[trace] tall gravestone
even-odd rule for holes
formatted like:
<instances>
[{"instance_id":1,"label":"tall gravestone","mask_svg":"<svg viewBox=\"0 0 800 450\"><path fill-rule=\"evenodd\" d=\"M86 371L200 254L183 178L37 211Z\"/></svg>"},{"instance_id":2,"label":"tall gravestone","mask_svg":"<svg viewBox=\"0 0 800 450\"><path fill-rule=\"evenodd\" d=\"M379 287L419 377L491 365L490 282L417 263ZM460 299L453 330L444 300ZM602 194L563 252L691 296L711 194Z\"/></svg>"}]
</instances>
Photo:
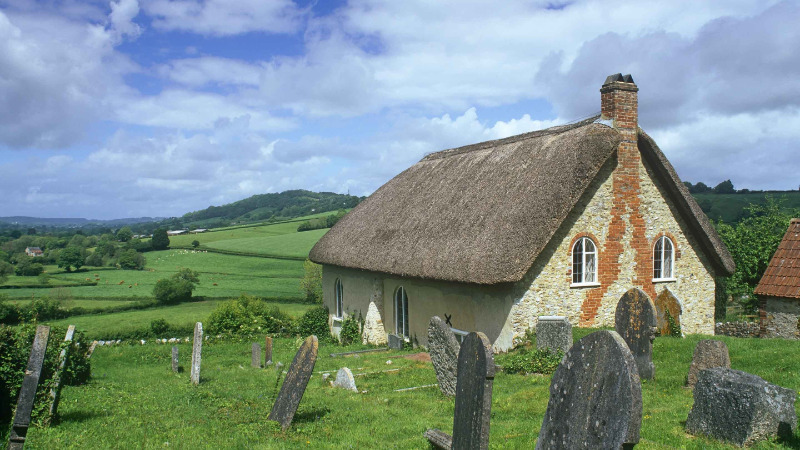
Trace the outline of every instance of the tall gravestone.
<instances>
[{"instance_id":1,"label":"tall gravestone","mask_svg":"<svg viewBox=\"0 0 800 450\"><path fill-rule=\"evenodd\" d=\"M641 386L634 358L625 342L615 331L598 331L583 338L574 344L556 370L551 380L549 401L535 449L582 449L586 448L611 449L628 448L638 443L642 416L642 397Z\"/></svg>"},{"instance_id":2,"label":"tall gravestone","mask_svg":"<svg viewBox=\"0 0 800 450\"><path fill-rule=\"evenodd\" d=\"M64 369L67 363L75 329L75 325L69 325L65 337L64 342L68 344L64 348L60 353L59 358L59 364L54 375L54 381L50 393L51 402L49 414L49 418L52 422L57 419L57 413L61 392L61 377Z\"/></svg>"},{"instance_id":3,"label":"tall gravestone","mask_svg":"<svg viewBox=\"0 0 800 450\"><path fill-rule=\"evenodd\" d=\"M700 340L696 346L694 352L693 357L687 377L687 386L693 390L696 385L699 373L703 370L715 367L730 368L731 363L727 346L724 342L717 340Z\"/></svg>"},{"instance_id":4,"label":"tall gravestone","mask_svg":"<svg viewBox=\"0 0 800 450\"><path fill-rule=\"evenodd\" d=\"M458 375L456 391L453 432L452 437L444 432L435 429L426 431L424 435L430 443L440 448L467 449L488 449L493 381L495 373L495 367L491 345L487 337L482 332L471 332L462 343L458 358Z\"/></svg>"},{"instance_id":5,"label":"tall gravestone","mask_svg":"<svg viewBox=\"0 0 800 450\"><path fill-rule=\"evenodd\" d=\"M197 322L194 329L193 343L190 376L192 384L198 385L200 381L200 373L201 359L203 335L202 322Z\"/></svg>"},{"instance_id":6,"label":"tall gravestone","mask_svg":"<svg viewBox=\"0 0 800 450\"><path fill-rule=\"evenodd\" d=\"M318 338L312 335L307 338L298 351L288 371L268 418L279 423L284 431L290 426L313 371L318 352Z\"/></svg>"},{"instance_id":7,"label":"tall gravestone","mask_svg":"<svg viewBox=\"0 0 800 450\"><path fill-rule=\"evenodd\" d=\"M676 334L680 337L680 322L682 310L679 302L669 289L664 289L656 298L655 302L657 326L660 332L660 335L664 336ZM671 319L672 324L669 323Z\"/></svg>"},{"instance_id":8,"label":"tall gravestone","mask_svg":"<svg viewBox=\"0 0 800 450\"><path fill-rule=\"evenodd\" d=\"M615 315L615 329L628 346L636 362L640 378L645 379L650 379L654 377L655 369L652 359L652 343L655 337L656 327L656 318L654 305L647 295L637 288L633 288L622 296L617 305Z\"/></svg>"},{"instance_id":9,"label":"tall gravestone","mask_svg":"<svg viewBox=\"0 0 800 450\"><path fill-rule=\"evenodd\" d=\"M20 450L23 448L30 422L32 411L46 350L50 330L49 326L37 325L35 337L30 355L21 387L13 422L9 438L9 450Z\"/></svg>"},{"instance_id":10,"label":"tall gravestone","mask_svg":"<svg viewBox=\"0 0 800 450\"><path fill-rule=\"evenodd\" d=\"M264 349L265 357L264 361L265 365L269 365L272 363L273 343L273 339L269 336L265 336L265 345Z\"/></svg>"},{"instance_id":11,"label":"tall gravestone","mask_svg":"<svg viewBox=\"0 0 800 450\"><path fill-rule=\"evenodd\" d=\"M179 372L179 351L177 346L173 346L172 349L171 361L172 363L172 370L175 374Z\"/></svg>"},{"instance_id":12,"label":"tall gravestone","mask_svg":"<svg viewBox=\"0 0 800 450\"><path fill-rule=\"evenodd\" d=\"M451 329L442 319L437 316L431 317L428 329L428 346L432 364L435 370L439 388L442 393L448 396L454 396L456 392L458 360L460 345Z\"/></svg>"},{"instance_id":13,"label":"tall gravestone","mask_svg":"<svg viewBox=\"0 0 800 450\"><path fill-rule=\"evenodd\" d=\"M572 345L573 341L572 332L572 327L568 319L563 316L539 316L537 321L536 334L536 339L537 349L549 348L553 350L560 350L566 353Z\"/></svg>"},{"instance_id":14,"label":"tall gravestone","mask_svg":"<svg viewBox=\"0 0 800 450\"><path fill-rule=\"evenodd\" d=\"M251 350L251 366L255 368L261 368L261 349L259 343L253 343Z\"/></svg>"}]
</instances>

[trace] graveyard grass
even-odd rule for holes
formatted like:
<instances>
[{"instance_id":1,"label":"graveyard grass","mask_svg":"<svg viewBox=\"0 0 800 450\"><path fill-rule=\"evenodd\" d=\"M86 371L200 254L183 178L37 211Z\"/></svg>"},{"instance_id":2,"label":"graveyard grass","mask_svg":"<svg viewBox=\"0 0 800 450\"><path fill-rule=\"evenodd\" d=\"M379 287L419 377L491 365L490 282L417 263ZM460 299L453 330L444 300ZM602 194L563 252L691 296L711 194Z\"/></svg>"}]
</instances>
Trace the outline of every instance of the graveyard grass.
<instances>
[{"instance_id":1,"label":"graveyard grass","mask_svg":"<svg viewBox=\"0 0 800 450\"><path fill-rule=\"evenodd\" d=\"M234 447L287 448L303 447L314 448L428 448L422 433L430 427L452 432L454 402L434 387L401 392L394 389L437 383L432 364L398 357L415 351L367 353L357 357L331 358L328 354L344 350L339 346L321 343L316 368L290 428L284 433L277 424L266 420L278 390L276 368L258 369L250 367L251 342L211 341L204 343L200 386L192 387L189 381L190 344L180 344L181 373L171 373L171 345L98 347L92 359L93 380L84 387L65 387L60 408L62 423L50 428L32 428L27 436L30 448L84 447L99 448L155 447L204 448ZM685 434L682 427L692 406L692 393L683 387L696 343L705 336L692 336L685 338L657 338L654 345L655 379L643 382L643 420L639 448L734 448L719 442ZM511 375L498 372L494 381L490 448L532 448L540 428L548 400L550 377L538 375ZM794 389L800 388L800 342L778 340L717 337L729 346L732 368L756 374L770 382ZM353 370L358 388L367 392L358 394L330 387L317 371L330 371L332 379L343 365ZM302 339L274 339L274 358L288 367ZM754 448L799 447L797 435L791 442L762 442ZM593 330L573 329L576 340ZM394 369L401 370L360 376L356 374ZM502 354L495 361L502 366Z\"/></svg>"}]
</instances>

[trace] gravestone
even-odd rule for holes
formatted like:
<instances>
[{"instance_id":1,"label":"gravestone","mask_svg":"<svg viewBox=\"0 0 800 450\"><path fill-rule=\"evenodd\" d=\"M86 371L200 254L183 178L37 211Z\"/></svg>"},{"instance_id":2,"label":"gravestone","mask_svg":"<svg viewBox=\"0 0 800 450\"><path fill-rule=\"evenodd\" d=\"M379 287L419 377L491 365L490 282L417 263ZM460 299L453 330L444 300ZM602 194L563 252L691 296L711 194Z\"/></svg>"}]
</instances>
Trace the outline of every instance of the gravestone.
<instances>
[{"instance_id":1,"label":"gravestone","mask_svg":"<svg viewBox=\"0 0 800 450\"><path fill-rule=\"evenodd\" d=\"M198 385L200 381L200 371L203 335L202 322L197 322L194 329L193 343L190 376L192 384Z\"/></svg>"},{"instance_id":2,"label":"gravestone","mask_svg":"<svg viewBox=\"0 0 800 450\"><path fill-rule=\"evenodd\" d=\"M469 449L488 449L493 381L495 373L495 369L491 344L487 337L481 332L471 332L464 340L459 351L458 364L458 375L456 391L453 431L452 437L439 430L427 430L424 434L430 443L440 448Z\"/></svg>"},{"instance_id":3,"label":"gravestone","mask_svg":"<svg viewBox=\"0 0 800 450\"><path fill-rule=\"evenodd\" d=\"M278 395L268 418L279 423L284 431L290 426L313 371L318 351L318 338L312 335L308 337L297 352L293 361L288 370Z\"/></svg>"},{"instance_id":4,"label":"gravestone","mask_svg":"<svg viewBox=\"0 0 800 450\"><path fill-rule=\"evenodd\" d=\"M796 391L771 384L755 375L727 368L718 367L702 370L699 374L694 390L694 402L685 425L688 434L702 435L741 446L749 446L761 440L777 437L792 438L797 425L797 418L794 405L796 398Z\"/></svg>"},{"instance_id":5,"label":"gravestone","mask_svg":"<svg viewBox=\"0 0 800 450\"><path fill-rule=\"evenodd\" d=\"M86 354L86 359L90 359L98 344L98 341L96 340L94 341L93 341L88 350Z\"/></svg>"},{"instance_id":6,"label":"gravestone","mask_svg":"<svg viewBox=\"0 0 800 450\"><path fill-rule=\"evenodd\" d=\"M255 368L261 368L261 346L257 343L253 343L251 350L251 366Z\"/></svg>"},{"instance_id":7,"label":"gravestone","mask_svg":"<svg viewBox=\"0 0 800 450\"><path fill-rule=\"evenodd\" d=\"M270 336L266 336L265 339L265 350L264 348L265 357L264 362L265 360L265 366L271 364L272 362L273 344L273 340Z\"/></svg>"},{"instance_id":8,"label":"gravestone","mask_svg":"<svg viewBox=\"0 0 800 450\"><path fill-rule=\"evenodd\" d=\"M445 395L450 396L454 396L456 391L458 362L458 357L460 345L451 329L442 319L437 316L431 317L428 329L428 347L431 359L436 375L440 391Z\"/></svg>"},{"instance_id":9,"label":"gravestone","mask_svg":"<svg viewBox=\"0 0 800 450\"><path fill-rule=\"evenodd\" d=\"M179 351L177 346L173 346L172 349L172 356L171 360L172 364L172 370L175 374L179 372Z\"/></svg>"},{"instance_id":10,"label":"gravestone","mask_svg":"<svg viewBox=\"0 0 800 450\"><path fill-rule=\"evenodd\" d=\"M656 318L653 304L646 294L639 289L633 288L622 296L617 305L615 315L615 329L627 344L635 359L640 379L650 379L654 377L655 369L652 359L652 343L655 337L656 325Z\"/></svg>"},{"instance_id":11,"label":"gravestone","mask_svg":"<svg viewBox=\"0 0 800 450\"><path fill-rule=\"evenodd\" d=\"M629 448L638 443L642 416L642 397L641 386L634 358L625 342L615 331L598 331L586 336L574 344L556 370L551 380L549 401L535 449L560 449L593 448L612 449Z\"/></svg>"},{"instance_id":12,"label":"gravestone","mask_svg":"<svg viewBox=\"0 0 800 450\"><path fill-rule=\"evenodd\" d=\"M393 334L389 334L388 337L388 346L390 349L397 350L401 350L403 349L404 339L401 337L397 335Z\"/></svg>"},{"instance_id":13,"label":"gravestone","mask_svg":"<svg viewBox=\"0 0 800 450\"><path fill-rule=\"evenodd\" d=\"M69 325L65 337L64 341L68 345L60 352L59 359L59 364L53 378L53 386L51 389L50 394L51 402L49 414L49 420L53 421L57 419L57 413L61 392L61 376L69 358L69 353L68 351L71 347L72 342L75 329L75 325Z\"/></svg>"},{"instance_id":14,"label":"gravestone","mask_svg":"<svg viewBox=\"0 0 800 450\"><path fill-rule=\"evenodd\" d=\"M660 335L665 336L674 334L669 322L670 317L672 319L678 331L680 330L680 321L682 310L679 302L669 289L664 289L657 297L655 301L657 327L660 332ZM679 332L677 337L680 337Z\"/></svg>"},{"instance_id":15,"label":"gravestone","mask_svg":"<svg viewBox=\"0 0 800 450\"><path fill-rule=\"evenodd\" d=\"M9 437L9 450L20 450L23 448L27 433L30 423L33 406L41 372L50 331L50 327L39 325L37 327L34 341L22 383L12 426Z\"/></svg>"},{"instance_id":16,"label":"gravestone","mask_svg":"<svg viewBox=\"0 0 800 450\"><path fill-rule=\"evenodd\" d=\"M355 392L358 392L353 375L350 369L346 367L343 367L337 372L335 381L333 381L333 386L336 387L341 388Z\"/></svg>"},{"instance_id":17,"label":"gravestone","mask_svg":"<svg viewBox=\"0 0 800 450\"><path fill-rule=\"evenodd\" d=\"M687 386L692 389L696 386L698 375L702 370L715 367L730 368L730 359L728 349L724 342L716 340L700 340L695 348L692 360L687 377Z\"/></svg>"},{"instance_id":18,"label":"gravestone","mask_svg":"<svg viewBox=\"0 0 800 450\"><path fill-rule=\"evenodd\" d=\"M566 317L562 316L539 316L536 329L536 337L537 349L549 348L553 350L560 350L566 353L572 345L573 341L572 332L572 326Z\"/></svg>"}]
</instances>

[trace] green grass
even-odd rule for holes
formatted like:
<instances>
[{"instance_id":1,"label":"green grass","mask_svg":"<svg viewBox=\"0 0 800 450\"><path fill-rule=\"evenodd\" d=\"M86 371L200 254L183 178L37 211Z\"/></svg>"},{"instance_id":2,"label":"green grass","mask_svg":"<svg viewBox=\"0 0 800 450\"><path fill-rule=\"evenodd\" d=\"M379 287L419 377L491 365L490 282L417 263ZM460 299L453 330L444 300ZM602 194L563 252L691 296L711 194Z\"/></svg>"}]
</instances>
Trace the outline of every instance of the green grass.
<instances>
[{"instance_id":1,"label":"green grass","mask_svg":"<svg viewBox=\"0 0 800 450\"><path fill-rule=\"evenodd\" d=\"M300 258L305 259L314 245L329 229L319 229L296 233L273 236L265 236L215 241L208 244L207 247L223 250L258 253L271 256L280 256Z\"/></svg>"},{"instance_id":2,"label":"green grass","mask_svg":"<svg viewBox=\"0 0 800 450\"><path fill-rule=\"evenodd\" d=\"M435 387L396 393L394 389L436 383L432 365L396 357L399 352L363 354L359 357L331 358L328 353L342 351L341 346L321 345L315 371L334 371L346 365L355 373L401 370L356 377L357 386L366 392L356 394L329 387L317 372L310 381L291 429L284 433L266 419L276 394L276 373L274 366L267 369L250 368L250 343L210 342L204 345L200 387L191 387L187 371L176 375L170 372L170 345L98 347L92 362L93 381L87 386L65 388L61 405L62 423L49 429L33 428L28 434L30 448L90 447L95 448L165 447L199 448L377 448L429 448L421 433L432 426L451 432L454 400L443 396ZM643 418L639 448L734 448L709 439L687 435L682 428L693 402L691 392L683 387L694 347L702 335L684 339L658 338L655 343L656 380L643 382ZM498 373L494 381L490 448L533 448L548 401L550 376L527 376ZM800 342L722 337L729 347L733 368L757 374L770 382L796 389L800 383ZM275 361L290 363L298 343L292 339L275 339ZM181 344L181 365L188 368L191 345ZM762 442L754 448L780 448L782 443ZM576 337L587 333L576 329ZM786 445L797 446L797 439Z\"/></svg>"},{"instance_id":3,"label":"green grass","mask_svg":"<svg viewBox=\"0 0 800 450\"><path fill-rule=\"evenodd\" d=\"M114 307L126 304L133 303L133 300L127 299L74 299L68 300L61 305L66 309L79 307L89 310L98 310L111 307ZM9 301L11 303L15 303L21 306L31 303L31 299L14 299Z\"/></svg>"},{"instance_id":4,"label":"green grass","mask_svg":"<svg viewBox=\"0 0 800 450\"><path fill-rule=\"evenodd\" d=\"M301 217L290 221L272 224L254 226L250 225L215 229L205 233L174 236L170 237L170 246L190 246L193 240L197 240L202 246L217 241L256 238L260 237L275 236L296 233L299 225L303 222L312 218L325 217L336 212L327 212L324 213Z\"/></svg>"}]
</instances>

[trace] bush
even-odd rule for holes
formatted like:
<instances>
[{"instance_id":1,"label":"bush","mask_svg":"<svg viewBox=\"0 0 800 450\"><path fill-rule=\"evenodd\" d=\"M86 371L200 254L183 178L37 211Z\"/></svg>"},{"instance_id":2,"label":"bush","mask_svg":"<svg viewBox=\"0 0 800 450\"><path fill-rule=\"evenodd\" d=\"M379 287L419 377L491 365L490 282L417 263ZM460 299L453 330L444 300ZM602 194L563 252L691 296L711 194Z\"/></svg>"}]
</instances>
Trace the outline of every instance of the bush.
<instances>
[{"instance_id":1,"label":"bush","mask_svg":"<svg viewBox=\"0 0 800 450\"><path fill-rule=\"evenodd\" d=\"M32 322L55 319L66 317L66 311L61 308L61 301L46 296L35 299L29 304L21 308L21 318L25 321Z\"/></svg>"},{"instance_id":2,"label":"bush","mask_svg":"<svg viewBox=\"0 0 800 450\"><path fill-rule=\"evenodd\" d=\"M8 297L5 295L0 295L0 324L16 324L20 322L21 316L21 312L18 306L14 303L7 303Z\"/></svg>"},{"instance_id":3,"label":"bush","mask_svg":"<svg viewBox=\"0 0 800 450\"><path fill-rule=\"evenodd\" d=\"M146 263L145 256L133 249L128 249L121 252L117 263L121 269L130 270L142 270Z\"/></svg>"},{"instance_id":4,"label":"bush","mask_svg":"<svg viewBox=\"0 0 800 450\"><path fill-rule=\"evenodd\" d=\"M340 345L349 345L355 343L361 343L361 321L357 319L352 315L348 315L343 320L339 336Z\"/></svg>"},{"instance_id":5,"label":"bush","mask_svg":"<svg viewBox=\"0 0 800 450\"><path fill-rule=\"evenodd\" d=\"M198 248L200 244L201 243L197 240L193 240L191 243L192 247L194 248Z\"/></svg>"},{"instance_id":6,"label":"bush","mask_svg":"<svg viewBox=\"0 0 800 450\"><path fill-rule=\"evenodd\" d=\"M210 333L252 334L261 333L284 335L294 334L294 325L290 316L281 311L278 307L270 305L260 298L243 294L237 299L233 299L219 304L208 319Z\"/></svg>"},{"instance_id":7,"label":"bush","mask_svg":"<svg viewBox=\"0 0 800 450\"><path fill-rule=\"evenodd\" d=\"M539 350L528 347L523 347L507 355L501 359L504 372L509 374L520 373L524 374L537 373L548 375L554 372L563 358L564 354L561 350L555 351L548 348Z\"/></svg>"},{"instance_id":8,"label":"bush","mask_svg":"<svg viewBox=\"0 0 800 450\"><path fill-rule=\"evenodd\" d=\"M167 321L162 318L152 320L150 324L150 328L154 336L163 336L169 331L170 327Z\"/></svg>"},{"instance_id":9,"label":"bush","mask_svg":"<svg viewBox=\"0 0 800 450\"><path fill-rule=\"evenodd\" d=\"M194 287L193 283L187 281L182 279L168 278L170 279L161 279L156 282L153 291L153 296L159 304L174 304L185 301L191 300L192 294Z\"/></svg>"},{"instance_id":10,"label":"bush","mask_svg":"<svg viewBox=\"0 0 800 450\"><path fill-rule=\"evenodd\" d=\"M27 256L19 259L17 264L15 270L16 275L21 276L38 276L43 272L44 268L42 264L37 263L33 262L33 258Z\"/></svg>"},{"instance_id":11,"label":"bush","mask_svg":"<svg viewBox=\"0 0 800 450\"><path fill-rule=\"evenodd\" d=\"M103 266L103 258L100 252L96 251L87 256L85 261L85 265L90 266L99 267Z\"/></svg>"},{"instance_id":12,"label":"bush","mask_svg":"<svg viewBox=\"0 0 800 450\"><path fill-rule=\"evenodd\" d=\"M306 259L303 265L304 269L304 276L300 284L300 288L308 302L321 304L323 299L322 286L322 266L314 263L308 259Z\"/></svg>"},{"instance_id":13,"label":"bush","mask_svg":"<svg viewBox=\"0 0 800 450\"><path fill-rule=\"evenodd\" d=\"M319 341L328 341L331 335L328 322L329 316L329 311L327 307L323 306L317 306L310 309L299 319L298 326L298 332L301 337L306 337L312 335L316 335Z\"/></svg>"}]
</instances>

